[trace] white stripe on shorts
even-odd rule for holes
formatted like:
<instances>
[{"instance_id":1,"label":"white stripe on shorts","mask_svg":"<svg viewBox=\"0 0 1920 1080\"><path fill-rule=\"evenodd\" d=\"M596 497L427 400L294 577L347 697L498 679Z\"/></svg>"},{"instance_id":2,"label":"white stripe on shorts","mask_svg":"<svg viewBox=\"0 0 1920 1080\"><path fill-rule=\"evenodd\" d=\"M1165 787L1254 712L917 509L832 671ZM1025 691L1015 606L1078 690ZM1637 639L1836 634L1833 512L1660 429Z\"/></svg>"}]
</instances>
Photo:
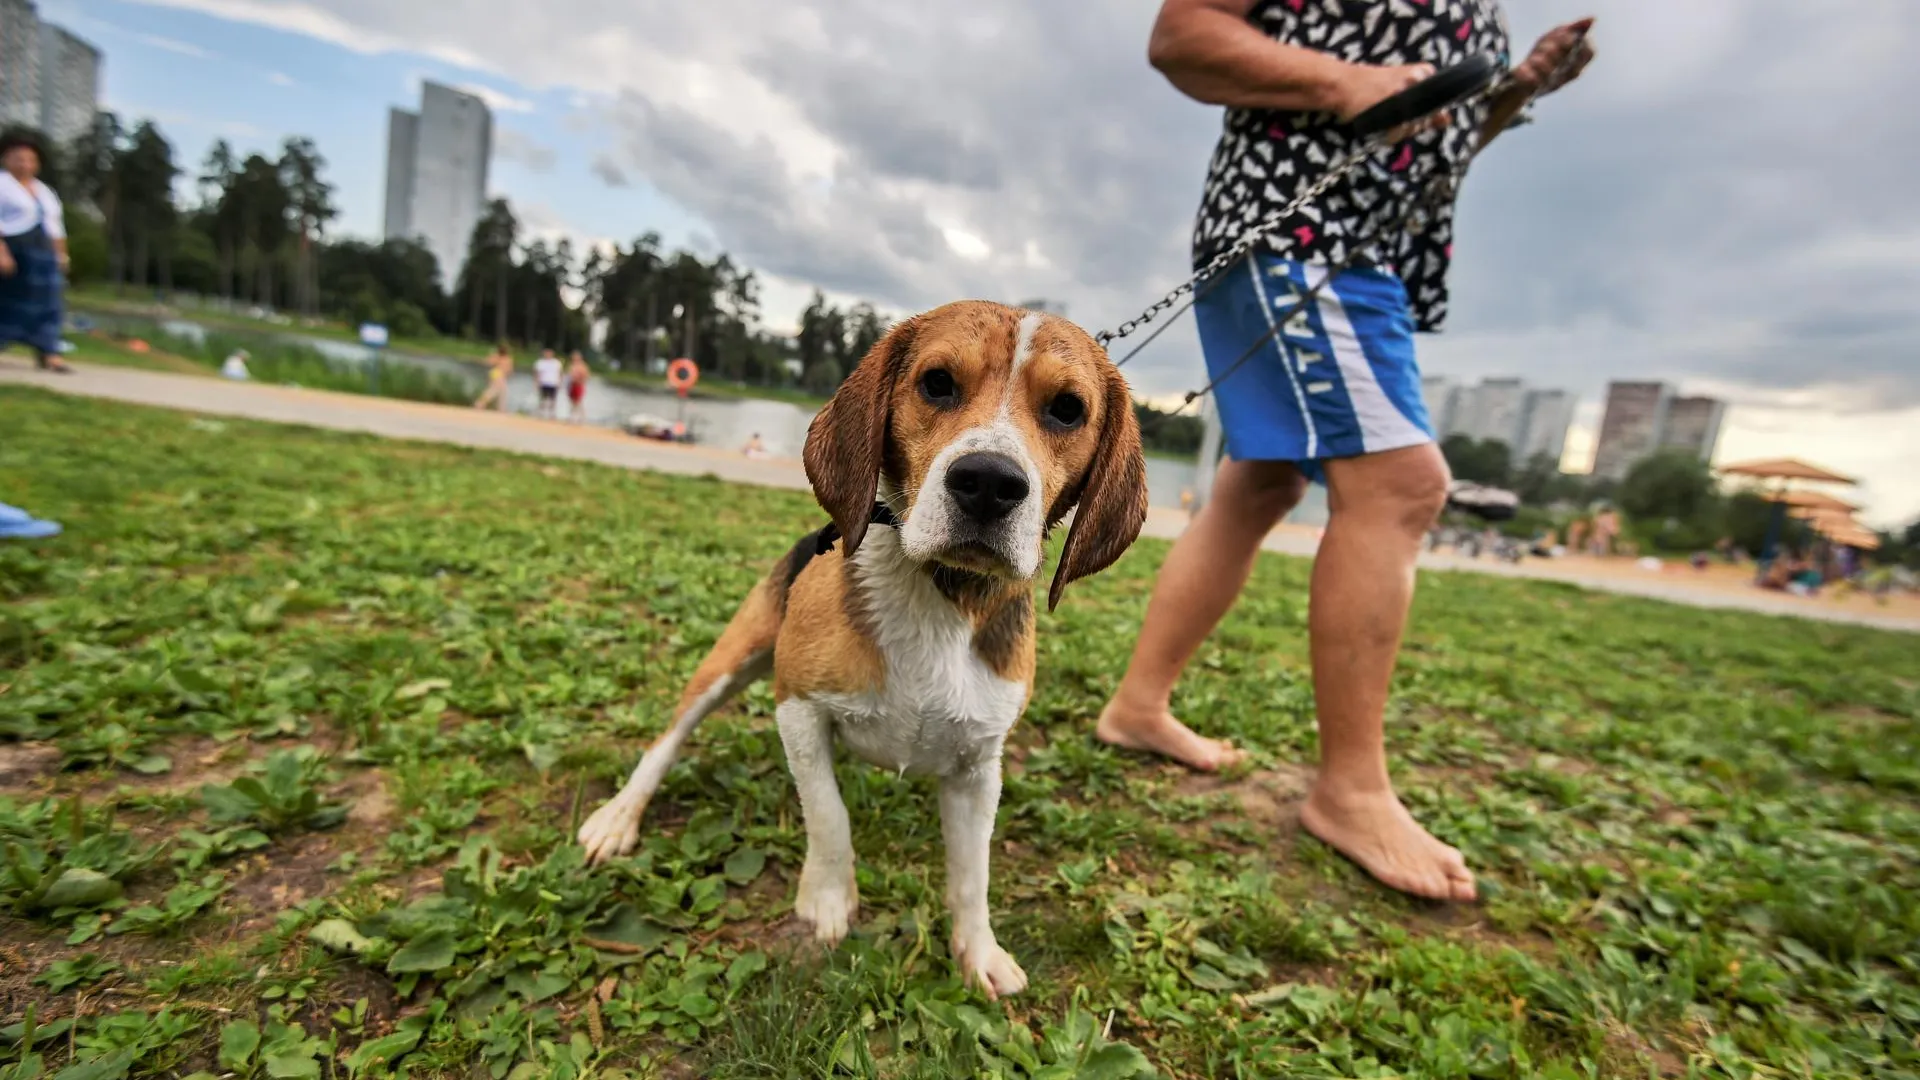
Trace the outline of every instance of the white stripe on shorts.
<instances>
[{"instance_id":1,"label":"white stripe on shorts","mask_svg":"<svg viewBox=\"0 0 1920 1080\"><path fill-rule=\"evenodd\" d=\"M1335 287L1331 285L1319 293L1318 302L1322 325L1343 378L1351 406L1360 427L1364 452L1371 453L1431 442L1431 437L1408 419L1389 398L1381 387ZM1304 267L1309 290L1327 276L1327 267L1309 264Z\"/></svg>"}]
</instances>

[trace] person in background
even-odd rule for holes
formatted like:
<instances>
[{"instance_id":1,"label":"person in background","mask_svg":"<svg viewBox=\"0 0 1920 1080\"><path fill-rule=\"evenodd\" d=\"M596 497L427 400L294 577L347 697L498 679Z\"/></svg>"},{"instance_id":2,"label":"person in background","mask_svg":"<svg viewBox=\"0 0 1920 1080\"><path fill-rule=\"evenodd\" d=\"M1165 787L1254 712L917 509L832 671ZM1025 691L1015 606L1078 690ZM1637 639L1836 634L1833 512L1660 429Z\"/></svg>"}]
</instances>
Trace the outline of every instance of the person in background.
<instances>
[{"instance_id":1,"label":"person in background","mask_svg":"<svg viewBox=\"0 0 1920 1080\"><path fill-rule=\"evenodd\" d=\"M537 415L547 418L556 418L557 401L563 375L563 365L551 348L543 348L534 365L534 374L539 394Z\"/></svg>"},{"instance_id":2,"label":"person in background","mask_svg":"<svg viewBox=\"0 0 1920 1080\"><path fill-rule=\"evenodd\" d=\"M223 361L221 373L224 378L240 381L248 380L250 376L246 361L250 357L246 349L237 349Z\"/></svg>"},{"instance_id":3,"label":"person in background","mask_svg":"<svg viewBox=\"0 0 1920 1080\"><path fill-rule=\"evenodd\" d=\"M592 372L579 349L570 353L570 360L567 372L567 392L570 408L569 421L575 423L583 423L585 418L584 395Z\"/></svg>"},{"instance_id":4,"label":"person in background","mask_svg":"<svg viewBox=\"0 0 1920 1080\"><path fill-rule=\"evenodd\" d=\"M1613 553L1620 533L1620 521L1617 511L1610 506L1604 508L1594 516L1590 550L1593 555L1603 557Z\"/></svg>"},{"instance_id":5,"label":"person in background","mask_svg":"<svg viewBox=\"0 0 1920 1080\"><path fill-rule=\"evenodd\" d=\"M488 358L488 384L472 406L477 409L494 408L501 411L505 410L505 391L514 366L512 358L504 342L499 342Z\"/></svg>"},{"instance_id":6,"label":"person in background","mask_svg":"<svg viewBox=\"0 0 1920 1080\"><path fill-rule=\"evenodd\" d=\"M1384 742L1384 712L1412 594L1420 543L1447 501L1449 475L1420 393L1414 334L1438 329L1446 314L1445 274L1453 238L1451 206L1432 210L1418 232L1399 224L1429 179L1458 166L1512 122L1528 101L1573 79L1590 59L1586 19L1550 33L1511 67L1505 91L1452 113L1450 125L1424 120L1387 153L1335 183L1310 210L1264 234L1261 244L1222 272L1193 305L1209 374L1225 382L1215 394L1229 457L1219 468L1210 499L1178 539L1160 570L1132 659L1096 730L1109 744L1161 753L1197 769L1218 769L1242 756L1230 743L1201 737L1170 713L1171 691L1189 660L1234 603L1270 530L1303 498L1309 479L1327 483L1330 515L1313 567L1308 625L1319 737L1320 769L1300 814L1304 828L1391 888L1434 899L1472 900L1476 886L1462 856L1417 823L1392 788ZM1194 228L1193 265L1200 268L1228 251L1354 144L1351 118L1446 66L1480 53L1508 62L1506 23L1496 0L1415 3L1351 0L1164 0L1148 48L1149 61L1180 91L1203 103L1228 107ZM1327 292L1279 330L1274 320L1344 260L1357 237L1372 237L1354 265L1332 276ZM1246 366L1239 365L1249 343L1263 343Z\"/></svg>"},{"instance_id":7,"label":"person in background","mask_svg":"<svg viewBox=\"0 0 1920 1080\"><path fill-rule=\"evenodd\" d=\"M33 349L39 369L68 374L72 370L62 359L63 285L69 262L61 199L38 176L42 164L39 140L29 132L13 131L0 136L0 352L17 343Z\"/></svg>"},{"instance_id":8,"label":"person in background","mask_svg":"<svg viewBox=\"0 0 1920 1080\"><path fill-rule=\"evenodd\" d=\"M742 450L744 456L755 459L768 457L768 452L758 432L752 434Z\"/></svg>"}]
</instances>

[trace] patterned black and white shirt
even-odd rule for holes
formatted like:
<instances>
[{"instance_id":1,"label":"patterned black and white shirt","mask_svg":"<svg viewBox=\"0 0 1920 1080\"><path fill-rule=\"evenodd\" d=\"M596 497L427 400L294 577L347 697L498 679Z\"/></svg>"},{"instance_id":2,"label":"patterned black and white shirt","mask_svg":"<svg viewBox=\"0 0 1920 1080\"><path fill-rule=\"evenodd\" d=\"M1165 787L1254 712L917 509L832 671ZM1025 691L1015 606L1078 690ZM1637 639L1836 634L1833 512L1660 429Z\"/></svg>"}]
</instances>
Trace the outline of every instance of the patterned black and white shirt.
<instances>
[{"instance_id":1,"label":"patterned black and white shirt","mask_svg":"<svg viewBox=\"0 0 1920 1080\"><path fill-rule=\"evenodd\" d=\"M1474 54L1491 54L1504 68L1511 64L1505 19L1497 0L1260 0L1248 15L1248 21L1279 42L1322 51L1354 64L1393 65L1427 62L1441 69ZM1267 220L1353 145L1351 130L1328 113L1229 108L1212 161L1194 231L1193 252L1196 269L1230 246L1247 230ZM1346 258L1351 244L1397 218L1437 169L1450 168L1468 155L1487 111L1484 103L1456 110L1450 128L1423 134L1369 160L1265 239L1265 248L1280 257L1328 264ZM1423 232L1380 238L1353 263L1394 271L1405 283L1419 330L1438 330L1447 313L1446 272L1452 255L1452 207L1434 214Z\"/></svg>"}]
</instances>

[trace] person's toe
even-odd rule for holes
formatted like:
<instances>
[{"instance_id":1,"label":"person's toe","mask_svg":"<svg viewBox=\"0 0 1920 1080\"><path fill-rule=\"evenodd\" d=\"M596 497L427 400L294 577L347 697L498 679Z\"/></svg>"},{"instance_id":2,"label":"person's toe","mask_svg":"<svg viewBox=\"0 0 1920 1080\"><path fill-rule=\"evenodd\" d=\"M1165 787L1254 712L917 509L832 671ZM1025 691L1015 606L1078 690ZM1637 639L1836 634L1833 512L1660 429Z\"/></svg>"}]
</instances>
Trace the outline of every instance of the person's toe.
<instances>
[{"instance_id":1,"label":"person's toe","mask_svg":"<svg viewBox=\"0 0 1920 1080\"><path fill-rule=\"evenodd\" d=\"M1462 902L1473 901L1477 896L1475 878L1467 866L1463 855L1456 848L1445 847L1442 862L1446 892L1440 895Z\"/></svg>"}]
</instances>

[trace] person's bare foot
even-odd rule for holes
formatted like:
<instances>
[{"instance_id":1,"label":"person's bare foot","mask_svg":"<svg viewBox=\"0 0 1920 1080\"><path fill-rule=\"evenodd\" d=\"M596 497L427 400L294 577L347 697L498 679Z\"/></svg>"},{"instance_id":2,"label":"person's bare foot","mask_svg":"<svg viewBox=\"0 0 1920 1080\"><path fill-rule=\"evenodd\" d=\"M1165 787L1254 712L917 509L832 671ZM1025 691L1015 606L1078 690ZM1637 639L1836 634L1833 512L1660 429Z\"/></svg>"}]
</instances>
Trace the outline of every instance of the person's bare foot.
<instances>
[{"instance_id":1,"label":"person's bare foot","mask_svg":"<svg viewBox=\"0 0 1920 1080\"><path fill-rule=\"evenodd\" d=\"M1095 733L1101 741L1122 748L1156 753L1199 771L1212 772L1239 763L1246 755L1229 741L1200 736L1165 710L1136 711L1122 707L1116 698L1102 711Z\"/></svg>"},{"instance_id":2,"label":"person's bare foot","mask_svg":"<svg viewBox=\"0 0 1920 1080\"><path fill-rule=\"evenodd\" d=\"M1303 827L1389 887L1419 897L1445 901L1472 901L1476 896L1474 879L1460 852L1435 838L1416 822L1390 789L1362 794L1331 793L1323 782L1316 786L1301 809Z\"/></svg>"}]
</instances>

